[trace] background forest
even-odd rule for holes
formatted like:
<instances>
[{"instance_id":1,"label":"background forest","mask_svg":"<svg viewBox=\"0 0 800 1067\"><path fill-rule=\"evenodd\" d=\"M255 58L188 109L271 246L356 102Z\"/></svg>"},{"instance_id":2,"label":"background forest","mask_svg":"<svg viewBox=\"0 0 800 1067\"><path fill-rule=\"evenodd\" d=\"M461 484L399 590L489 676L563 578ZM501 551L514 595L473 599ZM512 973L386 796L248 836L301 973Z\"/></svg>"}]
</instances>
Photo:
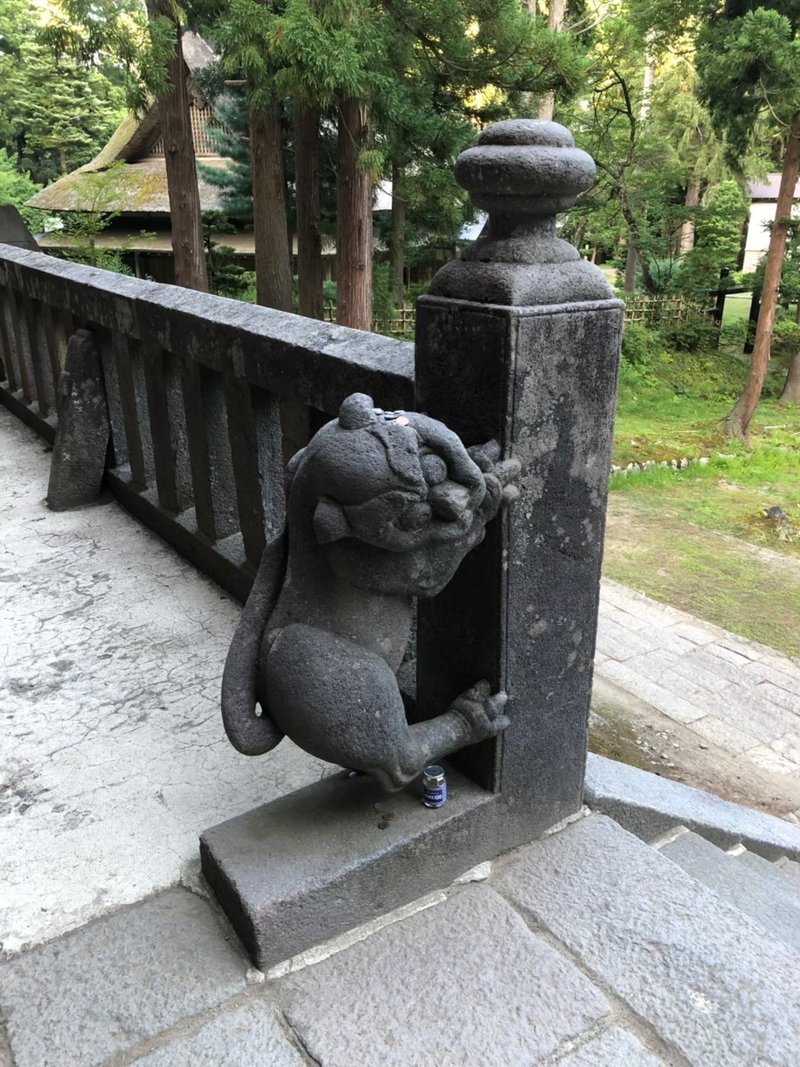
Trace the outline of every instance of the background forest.
<instances>
[{"instance_id":1,"label":"background forest","mask_svg":"<svg viewBox=\"0 0 800 1067\"><path fill-rule=\"evenodd\" d=\"M797 175L800 3L694 0L453 0L190 0L180 8L170 0L0 0L0 201L16 204L34 230L60 224L78 233L77 254L111 216L99 194L95 211L53 222L24 207L34 191L90 161L106 143L129 107L141 115L156 100L172 150L167 156L176 282L322 318L325 298L335 302L336 321L363 329L391 320L395 307L411 304L434 263L455 252L473 218L466 196L452 178L452 163L485 124L512 116L556 118L597 161L598 183L564 222L564 233L627 294L683 299L687 313L646 316L627 340L628 376L639 381L660 352L702 351L719 340L708 311L718 288L754 288L762 298L753 359L725 427L728 436L746 436L772 360L782 360L784 401L800 400L800 365L797 358L798 241L791 218L791 195ZM231 160L225 170L200 169L202 178L219 186L225 219L202 219L187 111L187 72L177 53L180 33L188 27L207 39L218 59L193 75L193 89L214 103L219 152ZM742 277L740 250L749 205L746 182L783 171L786 196L772 232L770 252L754 277ZM253 229L256 274L247 276L208 235L214 229ZM323 282L322 246L336 243L336 284ZM738 314L721 335L741 349L746 324ZM391 190L391 210L372 211L378 183ZM658 326L660 345L641 333Z\"/></svg>"}]
</instances>

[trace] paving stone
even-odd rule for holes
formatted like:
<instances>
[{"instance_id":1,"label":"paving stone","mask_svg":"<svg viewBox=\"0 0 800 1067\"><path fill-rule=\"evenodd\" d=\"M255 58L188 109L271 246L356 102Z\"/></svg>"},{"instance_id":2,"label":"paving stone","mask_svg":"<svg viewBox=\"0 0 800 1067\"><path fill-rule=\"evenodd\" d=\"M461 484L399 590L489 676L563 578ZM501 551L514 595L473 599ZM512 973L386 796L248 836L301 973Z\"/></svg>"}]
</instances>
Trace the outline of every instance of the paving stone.
<instances>
[{"instance_id":1,"label":"paving stone","mask_svg":"<svg viewBox=\"0 0 800 1067\"><path fill-rule=\"evenodd\" d=\"M601 585L601 598L622 610L630 612L645 621L658 625L692 621L691 616L669 605L664 604L610 579L603 579Z\"/></svg>"},{"instance_id":2,"label":"paving stone","mask_svg":"<svg viewBox=\"0 0 800 1067\"><path fill-rule=\"evenodd\" d=\"M559 1067L664 1067L664 1061L650 1052L629 1032L614 1026L564 1058L557 1061Z\"/></svg>"},{"instance_id":3,"label":"paving stone","mask_svg":"<svg viewBox=\"0 0 800 1067\"><path fill-rule=\"evenodd\" d=\"M192 1035L177 1038L157 1050L133 1061L137 1067L243 1067L250 1065L261 1067L304 1067L307 1061L289 1042L282 1031L273 1007L261 996L246 1005L221 1013Z\"/></svg>"},{"instance_id":4,"label":"paving stone","mask_svg":"<svg viewBox=\"0 0 800 1067\"><path fill-rule=\"evenodd\" d=\"M785 709L797 717L797 725L800 726L800 696L782 687L776 685L769 681L763 681L756 686L754 691L760 696Z\"/></svg>"},{"instance_id":5,"label":"paving stone","mask_svg":"<svg viewBox=\"0 0 800 1067\"><path fill-rule=\"evenodd\" d=\"M796 765L797 769L800 770L800 734L793 732L782 737L773 742L770 746L777 753L790 762Z\"/></svg>"},{"instance_id":6,"label":"paving stone","mask_svg":"<svg viewBox=\"0 0 800 1067\"><path fill-rule=\"evenodd\" d=\"M736 684L730 684L721 692L695 695L695 700L709 713L714 714L735 726L743 727L763 742L770 743L795 729L797 725L797 719L789 712L757 693L755 689Z\"/></svg>"},{"instance_id":7,"label":"paving stone","mask_svg":"<svg viewBox=\"0 0 800 1067\"><path fill-rule=\"evenodd\" d=\"M175 889L92 923L78 931L0 965L0 1012L6 1023L16 1067L93 1067L119 1052L139 1044L185 1018L222 1002L245 988L246 963L239 950L226 940L223 928L207 903L185 890Z\"/></svg>"},{"instance_id":8,"label":"paving stone","mask_svg":"<svg viewBox=\"0 0 800 1067\"><path fill-rule=\"evenodd\" d=\"M800 959L788 947L765 936L763 929L651 848L639 842L610 819L591 816L535 844L495 879L495 887L568 946L601 982L606 984L694 1067L753 1067L758 1063L774 1067L796 1067L800 1057Z\"/></svg>"},{"instance_id":9,"label":"paving stone","mask_svg":"<svg viewBox=\"0 0 800 1067\"><path fill-rule=\"evenodd\" d=\"M597 647L608 656L618 660L624 660L642 653L654 651L658 648L658 644L652 641L641 639L635 631L624 628L604 614L600 614L598 621Z\"/></svg>"},{"instance_id":10,"label":"paving stone","mask_svg":"<svg viewBox=\"0 0 800 1067\"><path fill-rule=\"evenodd\" d=\"M797 950L800 950L800 898L781 872L774 869L769 861L750 853L752 865L731 856L696 834L690 832L681 835L658 850L688 873L761 925L767 933Z\"/></svg>"},{"instance_id":11,"label":"paving stone","mask_svg":"<svg viewBox=\"0 0 800 1067\"><path fill-rule=\"evenodd\" d=\"M624 663L609 661L600 665L597 669L600 676L617 683L629 692L643 700L659 711L676 721L686 724L704 716L704 710L692 704L660 685L641 676L641 674Z\"/></svg>"},{"instance_id":12,"label":"paving stone","mask_svg":"<svg viewBox=\"0 0 800 1067\"><path fill-rule=\"evenodd\" d=\"M713 642L723 635L724 631L709 624L700 625L692 622L681 622L669 626L670 633L677 635L697 645L702 646Z\"/></svg>"},{"instance_id":13,"label":"paving stone","mask_svg":"<svg viewBox=\"0 0 800 1067\"><path fill-rule=\"evenodd\" d=\"M769 681L774 685L800 697L800 668L791 660L787 658L775 661L781 663L780 669L773 665L760 660L749 663L742 671L748 676L758 681Z\"/></svg>"},{"instance_id":14,"label":"paving stone","mask_svg":"<svg viewBox=\"0 0 800 1067\"><path fill-rule=\"evenodd\" d=\"M739 754L759 746L759 739L737 728L715 716L710 715L691 723L691 730L707 740L725 750Z\"/></svg>"},{"instance_id":15,"label":"paving stone","mask_svg":"<svg viewBox=\"0 0 800 1067\"><path fill-rule=\"evenodd\" d=\"M732 803L704 791L672 781L590 752L587 759L585 801L592 809L609 815L631 832L649 842L676 825L686 826L723 848L729 848L741 842L750 850L769 859L778 859L783 855L800 860L800 827L785 820Z\"/></svg>"},{"instance_id":16,"label":"paving stone","mask_svg":"<svg viewBox=\"0 0 800 1067\"><path fill-rule=\"evenodd\" d=\"M741 685L748 676L744 674L742 667L714 654L715 645L708 645L701 647L696 647L682 659L675 669L686 676L690 680L697 678L702 680L702 684L709 688L717 688L716 679L723 679L730 683Z\"/></svg>"},{"instance_id":17,"label":"paving stone","mask_svg":"<svg viewBox=\"0 0 800 1067\"><path fill-rule=\"evenodd\" d=\"M751 659L756 658L746 655L740 651L724 645L717 641L712 645L706 646L706 651L711 655L718 659L725 661L734 666L744 667Z\"/></svg>"},{"instance_id":18,"label":"paving stone","mask_svg":"<svg viewBox=\"0 0 800 1067\"><path fill-rule=\"evenodd\" d=\"M762 745L747 751L747 758L759 767L772 773L797 776L800 771L797 764L786 758L767 745Z\"/></svg>"},{"instance_id":19,"label":"paving stone","mask_svg":"<svg viewBox=\"0 0 800 1067\"><path fill-rule=\"evenodd\" d=\"M451 1067L495 1067L499 1064L534 1065L608 1014L609 1007L603 995L575 966L529 930L520 916L498 895L484 886L474 886L452 895L447 901L383 929L366 940L278 983L278 995L286 1017L313 1059L329 1067L351 1067L355 1064L379 1063L383 1067L399 1067L427 1063Z\"/></svg>"}]
</instances>

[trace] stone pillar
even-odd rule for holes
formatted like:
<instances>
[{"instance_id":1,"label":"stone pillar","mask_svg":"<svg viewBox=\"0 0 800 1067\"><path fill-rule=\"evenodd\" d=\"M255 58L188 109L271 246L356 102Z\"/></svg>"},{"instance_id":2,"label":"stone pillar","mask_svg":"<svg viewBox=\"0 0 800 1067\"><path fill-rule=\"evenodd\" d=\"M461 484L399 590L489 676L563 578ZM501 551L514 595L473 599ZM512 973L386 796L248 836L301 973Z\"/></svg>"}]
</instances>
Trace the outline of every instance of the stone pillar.
<instances>
[{"instance_id":1,"label":"stone pillar","mask_svg":"<svg viewBox=\"0 0 800 1067\"><path fill-rule=\"evenodd\" d=\"M580 258L576 249L556 236L556 219L594 179L595 166L564 127L551 122L520 120L494 124L456 162L456 178L490 219L476 242L435 275L429 292L417 304L416 384L418 409L448 424L469 446L496 437L505 453L522 461L521 498L497 521L439 598L419 605L418 664L418 717L427 718L447 706L452 698L481 676L508 693L511 725L503 737L465 751L453 760L474 782L495 792L511 819L502 838L505 846L532 836L581 806L617 371L623 311L599 269Z\"/></svg>"}]
</instances>

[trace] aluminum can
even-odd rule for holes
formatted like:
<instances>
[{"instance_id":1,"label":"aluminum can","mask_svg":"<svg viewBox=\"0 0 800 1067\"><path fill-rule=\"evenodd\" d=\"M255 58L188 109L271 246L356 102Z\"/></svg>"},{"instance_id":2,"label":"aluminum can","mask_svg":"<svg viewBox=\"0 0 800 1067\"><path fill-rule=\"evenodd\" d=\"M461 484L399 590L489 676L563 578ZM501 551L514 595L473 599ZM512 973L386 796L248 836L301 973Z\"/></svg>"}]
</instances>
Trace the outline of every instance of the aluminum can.
<instances>
[{"instance_id":1,"label":"aluminum can","mask_svg":"<svg viewBox=\"0 0 800 1067\"><path fill-rule=\"evenodd\" d=\"M422 782L423 786L423 805L430 808L437 808L443 806L447 799L447 784L444 769L438 765L430 765L424 769Z\"/></svg>"}]
</instances>

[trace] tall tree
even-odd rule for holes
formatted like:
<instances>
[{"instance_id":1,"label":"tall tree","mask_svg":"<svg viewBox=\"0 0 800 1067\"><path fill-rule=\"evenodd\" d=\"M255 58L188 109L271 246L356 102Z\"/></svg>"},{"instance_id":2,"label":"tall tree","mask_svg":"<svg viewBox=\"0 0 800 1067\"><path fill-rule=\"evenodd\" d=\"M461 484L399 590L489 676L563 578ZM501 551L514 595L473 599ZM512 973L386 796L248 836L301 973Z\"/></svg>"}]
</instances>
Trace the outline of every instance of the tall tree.
<instances>
[{"instance_id":1,"label":"tall tree","mask_svg":"<svg viewBox=\"0 0 800 1067\"><path fill-rule=\"evenodd\" d=\"M182 55L179 15L172 0L146 0L148 17L154 29L153 39L166 46L166 66L162 77L160 71L156 83L156 93L164 147L176 285L208 292L208 282L200 202L190 115L186 65Z\"/></svg>"},{"instance_id":2,"label":"tall tree","mask_svg":"<svg viewBox=\"0 0 800 1067\"><path fill-rule=\"evenodd\" d=\"M44 184L86 163L99 151L123 116L125 107L124 89L110 79L108 68L87 68L65 48L53 46L40 38L42 13L27 0L0 0L0 108L0 145L14 158L20 171L29 172L35 181Z\"/></svg>"},{"instance_id":3,"label":"tall tree","mask_svg":"<svg viewBox=\"0 0 800 1067\"><path fill-rule=\"evenodd\" d=\"M758 121L770 122L781 163L781 181L765 266L762 297L748 379L743 392L722 425L730 437L746 437L761 395L771 350L784 254L789 230L794 193L800 167L800 41L798 37L800 6L795 0L778 0L760 5L750 0L728 0L723 9L712 14L698 39L698 67L701 91L719 128L725 130L731 150L741 160L754 136Z\"/></svg>"}]
</instances>

